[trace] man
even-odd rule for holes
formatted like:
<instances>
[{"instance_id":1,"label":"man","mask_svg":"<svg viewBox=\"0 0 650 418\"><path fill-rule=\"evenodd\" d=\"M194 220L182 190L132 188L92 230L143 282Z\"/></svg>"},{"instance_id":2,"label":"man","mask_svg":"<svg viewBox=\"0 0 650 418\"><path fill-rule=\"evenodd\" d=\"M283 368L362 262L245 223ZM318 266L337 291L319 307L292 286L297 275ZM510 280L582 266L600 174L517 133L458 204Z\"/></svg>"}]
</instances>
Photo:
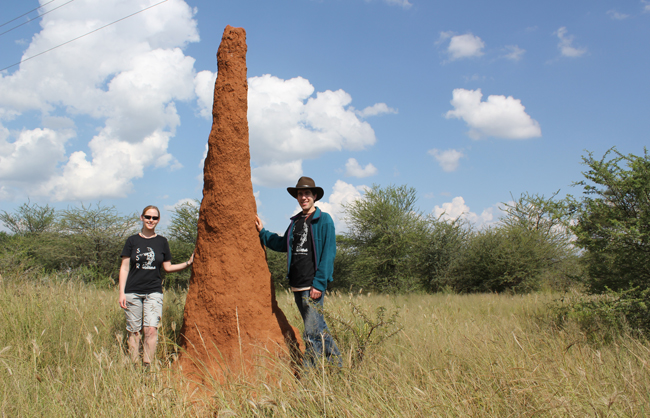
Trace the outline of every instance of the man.
<instances>
[{"instance_id":1,"label":"man","mask_svg":"<svg viewBox=\"0 0 650 418\"><path fill-rule=\"evenodd\" d=\"M302 211L291 218L291 222L283 237L265 230L259 217L256 218L256 227L263 245L275 251L287 253L288 278L296 303L304 322L305 329L303 337L306 345L305 364L308 367L316 365L319 358L324 355L328 361L333 361L336 365L341 366L340 352L329 331L322 313L323 301L328 282L332 281L333 268L336 248L334 223L330 215L317 208L314 203L323 197L324 192L311 178L302 176L294 187L288 187L287 191L297 200Z\"/></svg>"}]
</instances>

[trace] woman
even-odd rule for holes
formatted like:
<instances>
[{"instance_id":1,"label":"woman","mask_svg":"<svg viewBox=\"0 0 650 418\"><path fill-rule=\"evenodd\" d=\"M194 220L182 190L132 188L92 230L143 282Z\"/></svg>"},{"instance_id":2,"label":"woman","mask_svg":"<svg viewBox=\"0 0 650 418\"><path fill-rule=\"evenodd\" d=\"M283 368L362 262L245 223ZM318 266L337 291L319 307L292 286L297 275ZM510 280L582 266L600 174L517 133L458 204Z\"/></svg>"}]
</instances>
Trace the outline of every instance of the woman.
<instances>
[{"instance_id":1,"label":"woman","mask_svg":"<svg viewBox=\"0 0 650 418\"><path fill-rule=\"evenodd\" d=\"M161 320L163 303L161 267L168 273L180 271L193 264L193 253L188 261L178 264L171 264L171 255L167 239L156 234L155 229L160 219L160 213L157 207L151 205L145 207L140 218L143 223L140 233L130 236L127 240L121 255L122 261L119 276L119 305L124 309L126 317L128 336L128 345L131 358L134 362L138 362L142 328L144 333L143 354L143 361L145 368L150 365L155 356L157 341L157 329Z\"/></svg>"}]
</instances>

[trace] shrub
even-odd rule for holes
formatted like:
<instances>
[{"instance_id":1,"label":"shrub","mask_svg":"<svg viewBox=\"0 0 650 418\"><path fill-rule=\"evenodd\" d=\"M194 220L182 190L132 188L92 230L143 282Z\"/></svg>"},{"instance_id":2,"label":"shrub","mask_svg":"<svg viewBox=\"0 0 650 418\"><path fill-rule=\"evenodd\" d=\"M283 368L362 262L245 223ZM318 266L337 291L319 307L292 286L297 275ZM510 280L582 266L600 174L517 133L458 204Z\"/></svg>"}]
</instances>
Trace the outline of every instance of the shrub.
<instances>
[{"instance_id":1,"label":"shrub","mask_svg":"<svg viewBox=\"0 0 650 418\"><path fill-rule=\"evenodd\" d=\"M633 334L637 337L648 336L650 332L650 289L642 289L637 287L621 291L606 290L602 295L586 295L577 293L571 294L553 302L549 308L554 316L554 320L557 325L563 326L570 321L576 322L585 334L588 340L592 342L609 341L615 336L625 333Z\"/></svg>"},{"instance_id":2,"label":"shrub","mask_svg":"<svg viewBox=\"0 0 650 418\"><path fill-rule=\"evenodd\" d=\"M643 156L623 155L612 147L599 161L590 153L582 159L589 169L583 173L586 179L575 184L583 187L583 198L573 200L577 214L577 223L571 228L577 237L576 244L586 250L584 259L589 276L588 284L592 292L603 292L606 288L621 290L631 287L639 287L644 290L650 286L650 198L650 156L645 149Z\"/></svg>"},{"instance_id":3,"label":"shrub","mask_svg":"<svg viewBox=\"0 0 650 418\"><path fill-rule=\"evenodd\" d=\"M349 272L354 278L354 282L357 286L384 292L405 292L421 288L422 282L419 262L427 231L427 220L415 209L416 195L415 189L404 186L389 186L382 188L376 184L367 190L362 198L344 206L345 217L349 230L339 244L343 251L355 258Z\"/></svg>"}]
</instances>

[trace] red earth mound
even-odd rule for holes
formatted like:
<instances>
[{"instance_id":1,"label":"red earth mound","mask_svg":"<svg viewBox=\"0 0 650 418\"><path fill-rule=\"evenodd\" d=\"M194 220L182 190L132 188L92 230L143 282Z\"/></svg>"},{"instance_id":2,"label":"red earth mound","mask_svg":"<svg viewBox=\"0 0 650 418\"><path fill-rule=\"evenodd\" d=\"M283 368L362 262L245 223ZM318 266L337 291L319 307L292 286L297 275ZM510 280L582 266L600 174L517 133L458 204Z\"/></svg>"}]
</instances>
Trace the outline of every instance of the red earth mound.
<instances>
[{"instance_id":1,"label":"red earth mound","mask_svg":"<svg viewBox=\"0 0 650 418\"><path fill-rule=\"evenodd\" d=\"M256 366L265 366L269 359L279 358L291 362L301 342L297 329L291 326L277 304L270 274L254 222L257 210L251 180L247 102L246 34L244 29L227 26L217 53L218 73L214 91L213 120L204 167L204 187L199 216L195 260L184 312L184 321L182 331L184 352L178 361L185 375L204 382L210 380L222 381L227 375L254 372Z\"/></svg>"}]
</instances>

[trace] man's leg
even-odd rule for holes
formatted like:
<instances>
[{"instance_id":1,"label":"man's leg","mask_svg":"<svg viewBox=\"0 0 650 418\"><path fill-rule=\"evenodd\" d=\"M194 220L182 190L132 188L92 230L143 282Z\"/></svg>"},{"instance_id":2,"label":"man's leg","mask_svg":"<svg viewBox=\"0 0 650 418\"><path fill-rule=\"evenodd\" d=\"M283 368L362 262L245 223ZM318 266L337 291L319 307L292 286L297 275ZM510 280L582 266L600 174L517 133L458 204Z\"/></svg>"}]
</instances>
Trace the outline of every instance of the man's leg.
<instances>
[{"instance_id":1,"label":"man's leg","mask_svg":"<svg viewBox=\"0 0 650 418\"><path fill-rule=\"evenodd\" d=\"M324 297L324 295L317 299L311 299L309 295L309 291L294 292L295 300L304 322L305 331L303 337L306 346L305 355L305 366L316 366L316 360L324 356L329 361L334 361L339 366L341 365L340 352L335 342L330 334L322 313Z\"/></svg>"}]
</instances>

